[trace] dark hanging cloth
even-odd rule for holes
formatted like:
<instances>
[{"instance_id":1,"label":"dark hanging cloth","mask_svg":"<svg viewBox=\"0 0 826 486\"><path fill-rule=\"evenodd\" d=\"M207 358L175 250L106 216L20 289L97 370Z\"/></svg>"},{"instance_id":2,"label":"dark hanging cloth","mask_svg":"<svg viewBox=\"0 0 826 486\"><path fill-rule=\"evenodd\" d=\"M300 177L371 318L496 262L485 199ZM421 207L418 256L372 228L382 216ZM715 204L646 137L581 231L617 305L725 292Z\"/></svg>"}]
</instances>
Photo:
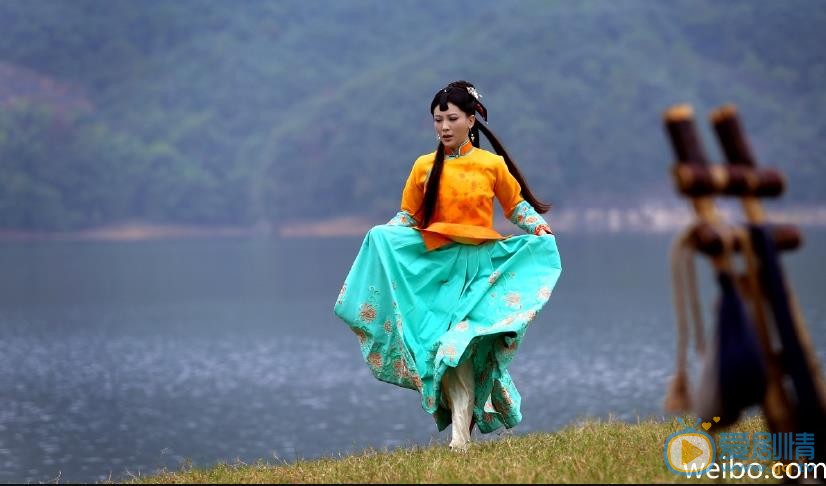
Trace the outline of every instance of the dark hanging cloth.
<instances>
[{"instance_id":1,"label":"dark hanging cloth","mask_svg":"<svg viewBox=\"0 0 826 486\"><path fill-rule=\"evenodd\" d=\"M716 276L721 290L715 332L711 346L707 349L697 396L697 414L705 420L710 420L714 417L720 417L720 425L724 426L736 422L743 410L752 405L761 403L766 389L766 369L754 330L743 303L730 274L722 272Z\"/></svg>"}]
</instances>

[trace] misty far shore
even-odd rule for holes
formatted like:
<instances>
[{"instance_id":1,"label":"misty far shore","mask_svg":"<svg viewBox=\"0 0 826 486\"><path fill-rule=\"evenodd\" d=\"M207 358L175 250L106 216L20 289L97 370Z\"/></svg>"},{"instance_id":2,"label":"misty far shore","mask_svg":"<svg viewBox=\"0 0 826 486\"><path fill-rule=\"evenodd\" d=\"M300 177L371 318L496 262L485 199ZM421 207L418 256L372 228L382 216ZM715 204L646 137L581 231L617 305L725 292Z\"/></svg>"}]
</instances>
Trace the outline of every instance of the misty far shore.
<instances>
[{"instance_id":1,"label":"misty far shore","mask_svg":"<svg viewBox=\"0 0 826 486\"><path fill-rule=\"evenodd\" d=\"M392 215L382 218L360 215L340 215L328 218L314 218L310 221L295 220L263 222L246 226L181 224L177 223L156 223L132 220L79 230L57 231L46 231L0 228L0 241L133 241L196 238L237 237L349 237L362 236L373 226L385 223ZM627 209L609 208L576 208L552 209L546 216L557 234L568 232L585 233L674 233L692 222L694 217L688 207L666 207L651 205ZM768 222L795 224L805 229L826 227L826 205L787 205L780 208L767 208ZM719 209L726 221L737 223L743 221L742 212L737 204L720 204ZM520 234L521 230L497 214L494 226L496 230L505 235Z\"/></svg>"}]
</instances>

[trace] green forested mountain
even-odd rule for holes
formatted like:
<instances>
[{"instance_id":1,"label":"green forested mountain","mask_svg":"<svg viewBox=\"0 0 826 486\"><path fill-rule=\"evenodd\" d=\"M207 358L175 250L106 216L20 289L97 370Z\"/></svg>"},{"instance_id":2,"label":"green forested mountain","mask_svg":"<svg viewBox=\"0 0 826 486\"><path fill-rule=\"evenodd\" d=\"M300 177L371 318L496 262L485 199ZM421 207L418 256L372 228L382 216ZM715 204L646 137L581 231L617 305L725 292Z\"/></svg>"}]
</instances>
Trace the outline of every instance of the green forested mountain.
<instances>
[{"instance_id":1,"label":"green forested mountain","mask_svg":"<svg viewBox=\"0 0 826 486\"><path fill-rule=\"evenodd\" d=\"M402 184L415 157L436 147L427 110L433 93L452 79L467 79L477 84L490 113L489 125L502 138L539 196L561 207L585 204L616 207L674 198L667 170L672 157L661 127L660 113L671 104L690 101L697 109L711 155L718 156L705 120L710 108L726 102L737 103L760 160L787 172L790 189L786 201L825 203L826 79L826 3L819 1L643 1L521 2L315 1L4 0L0 10L0 228L73 229L128 220L226 225L357 214L392 216L399 201Z\"/></svg>"}]
</instances>

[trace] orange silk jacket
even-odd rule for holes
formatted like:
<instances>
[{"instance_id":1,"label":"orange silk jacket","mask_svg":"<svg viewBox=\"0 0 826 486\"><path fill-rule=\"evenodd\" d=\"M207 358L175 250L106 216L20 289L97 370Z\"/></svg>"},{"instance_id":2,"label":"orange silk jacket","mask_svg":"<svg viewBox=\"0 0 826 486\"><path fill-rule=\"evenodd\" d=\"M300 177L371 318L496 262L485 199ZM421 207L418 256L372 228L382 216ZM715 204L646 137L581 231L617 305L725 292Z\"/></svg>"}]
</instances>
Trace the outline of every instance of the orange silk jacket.
<instances>
[{"instance_id":1,"label":"orange silk jacket","mask_svg":"<svg viewBox=\"0 0 826 486\"><path fill-rule=\"evenodd\" d=\"M446 156L441 178L437 206L430 223L426 228L415 226L422 234L426 247L432 250L454 241L467 244L479 244L486 241L507 238L493 229L494 196L502 206L506 218L510 219L515 208L523 201L520 185L510 173L502 156L468 145L462 147L463 154L451 157ZM421 221L423 214L424 189L435 158L435 152L418 157L414 164L402 193L401 210Z\"/></svg>"}]
</instances>

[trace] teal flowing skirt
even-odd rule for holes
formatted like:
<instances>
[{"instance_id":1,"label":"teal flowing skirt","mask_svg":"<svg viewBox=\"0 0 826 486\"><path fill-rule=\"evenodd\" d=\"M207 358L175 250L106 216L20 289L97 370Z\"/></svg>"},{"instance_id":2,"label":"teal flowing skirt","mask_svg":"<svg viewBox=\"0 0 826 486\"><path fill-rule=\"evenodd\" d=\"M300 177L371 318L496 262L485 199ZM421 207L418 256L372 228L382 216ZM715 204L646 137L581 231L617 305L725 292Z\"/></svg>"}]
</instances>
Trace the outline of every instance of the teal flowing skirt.
<instances>
[{"instance_id":1,"label":"teal flowing skirt","mask_svg":"<svg viewBox=\"0 0 826 486\"><path fill-rule=\"evenodd\" d=\"M507 369L528 327L548 300L561 273L561 262L554 236L520 235L476 245L453 243L428 252L417 229L403 226L378 225L368 232L335 303L334 311L357 335L363 357L376 379L421 392L423 409L433 415L439 431L443 430L451 423L451 414L440 394L441 379L448 367L457 367L466 360L472 360L475 380L474 416L481 432L487 433L502 427L510 428L521 422L520 397Z\"/></svg>"}]
</instances>

